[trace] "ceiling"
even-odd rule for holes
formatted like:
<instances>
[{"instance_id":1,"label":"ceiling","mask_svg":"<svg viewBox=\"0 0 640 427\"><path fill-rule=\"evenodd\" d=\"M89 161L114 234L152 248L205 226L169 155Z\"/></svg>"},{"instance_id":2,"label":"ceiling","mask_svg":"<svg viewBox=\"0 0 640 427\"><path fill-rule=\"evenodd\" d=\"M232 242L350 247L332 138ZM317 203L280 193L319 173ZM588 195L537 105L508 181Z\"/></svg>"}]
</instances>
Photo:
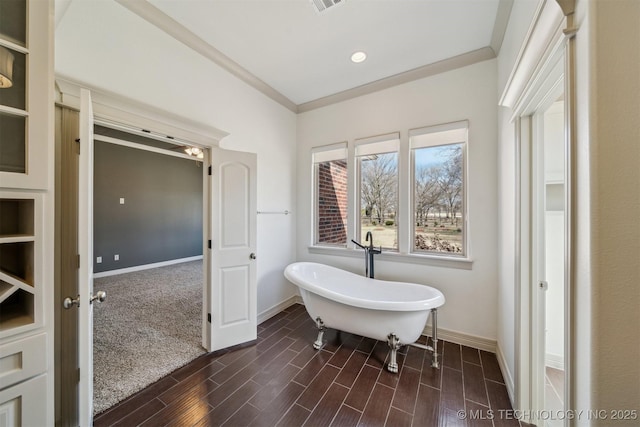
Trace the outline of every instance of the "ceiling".
<instances>
[{"instance_id":1,"label":"ceiling","mask_svg":"<svg viewBox=\"0 0 640 427\"><path fill-rule=\"evenodd\" d=\"M513 0L343 0L338 4L319 13L312 0L100 0L115 1L282 104L294 111L304 111L344 99L494 57L499 51ZM84 0L56 0L56 23L60 22L71 3ZM350 55L356 51L365 51L369 57L360 64L350 62Z\"/></svg>"}]
</instances>

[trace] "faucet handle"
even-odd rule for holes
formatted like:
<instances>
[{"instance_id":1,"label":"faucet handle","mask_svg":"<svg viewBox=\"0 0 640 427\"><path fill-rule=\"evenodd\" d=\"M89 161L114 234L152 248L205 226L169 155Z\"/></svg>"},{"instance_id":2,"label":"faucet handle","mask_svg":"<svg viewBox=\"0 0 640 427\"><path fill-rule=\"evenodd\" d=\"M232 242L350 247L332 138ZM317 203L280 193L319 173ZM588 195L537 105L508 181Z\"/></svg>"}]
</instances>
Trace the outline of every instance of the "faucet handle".
<instances>
[{"instance_id":1,"label":"faucet handle","mask_svg":"<svg viewBox=\"0 0 640 427\"><path fill-rule=\"evenodd\" d=\"M362 249L365 249L366 251L367 248L358 242L352 239L350 240L356 245Z\"/></svg>"}]
</instances>

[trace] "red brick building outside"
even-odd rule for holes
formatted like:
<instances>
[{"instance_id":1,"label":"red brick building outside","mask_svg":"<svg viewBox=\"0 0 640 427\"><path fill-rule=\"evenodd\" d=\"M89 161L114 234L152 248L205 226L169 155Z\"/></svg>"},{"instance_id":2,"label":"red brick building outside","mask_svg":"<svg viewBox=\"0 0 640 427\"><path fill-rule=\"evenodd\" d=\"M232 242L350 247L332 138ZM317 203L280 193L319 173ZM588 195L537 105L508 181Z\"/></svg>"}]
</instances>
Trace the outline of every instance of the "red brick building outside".
<instances>
[{"instance_id":1,"label":"red brick building outside","mask_svg":"<svg viewBox=\"0 0 640 427\"><path fill-rule=\"evenodd\" d=\"M347 163L344 159L335 161L330 161L317 164L317 195L318 199L317 204L318 208L317 217L317 243L326 244L345 245L347 241Z\"/></svg>"}]
</instances>

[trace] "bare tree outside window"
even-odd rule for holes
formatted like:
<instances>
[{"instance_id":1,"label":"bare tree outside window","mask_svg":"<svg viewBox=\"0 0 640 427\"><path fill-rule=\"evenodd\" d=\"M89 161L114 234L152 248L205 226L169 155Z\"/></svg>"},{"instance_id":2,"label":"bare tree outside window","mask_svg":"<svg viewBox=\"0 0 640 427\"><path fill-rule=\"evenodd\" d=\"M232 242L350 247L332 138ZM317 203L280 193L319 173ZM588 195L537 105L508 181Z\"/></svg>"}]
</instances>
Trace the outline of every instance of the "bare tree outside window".
<instances>
[{"instance_id":1,"label":"bare tree outside window","mask_svg":"<svg viewBox=\"0 0 640 427\"><path fill-rule=\"evenodd\" d=\"M431 125L407 130L408 140L401 138L401 132L387 133L319 147L312 148L312 159L314 167L314 245L352 250L357 248L349 244L350 239L364 240L370 231L373 236L373 245L389 252L396 252L399 259L418 259L422 262L429 262L427 255L460 260L470 256L470 241L467 218L467 156L469 129L468 120ZM407 172L399 169L406 166L410 167Z\"/></svg>"},{"instance_id":2,"label":"bare tree outside window","mask_svg":"<svg viewBox=\"0 0 640 427\"><path fill-rule=\"evenodd\" d=\"M464 208L463 143L453 144L415 149L414 154L415 167L414 174L414 228L415 232L414 241L415 251L463 254L464 238Z\"/></svg>"},{"instance_id":3,"label":"bare tree outside window","mask_svg":"<svg viewBox=\"0 0 640 427\"><path fill-rule=\"evenodd\" d=\"M358 157L360 172L360 185L361 237L365 236L368 231L372 231L375 240L374 244L384 248L397 250L397 215L398 193L398 153L386 153L384 154L367 155Z\"/></svg>"}]
</instances>

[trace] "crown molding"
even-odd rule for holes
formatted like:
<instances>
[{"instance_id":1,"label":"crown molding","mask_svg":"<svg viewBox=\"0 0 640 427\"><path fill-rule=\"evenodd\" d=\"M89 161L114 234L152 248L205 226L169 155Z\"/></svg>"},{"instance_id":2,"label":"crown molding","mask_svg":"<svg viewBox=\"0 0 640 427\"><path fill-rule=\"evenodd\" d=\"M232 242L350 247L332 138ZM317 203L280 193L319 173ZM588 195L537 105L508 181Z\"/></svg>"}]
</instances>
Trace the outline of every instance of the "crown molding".
<instances>
[{"instance_id":1,"label":"crown molding","mask_svg":"<svg viewBox=\"0 0 640 427\"><path fill-rule=\"evenodd\" d=\"M482 48L436 62L334 94L298 105L247 70L184 26L154 6L146 0L114 0L119 4L221 67L231 74L276 102L295 113L301 113L376 92L398 85L449 71L479 62L495 58L500 50L513 4L513 0L500 0L493 31L490 45Z\"/></svg>"},{"instance_id":2,"label":"crown molding","mask_svg":"<svg viewBox=\"0 0 640 427\"><path fill-rule=\"evenodd\" d=\"M193 50L199 53L233 75L293 112L297 112L296 104L264 82L220 51L208 43L184 26L145 0L115 0L115 1Z\"/></svg>"},{"instance_id":3,"label":"crown molding","mask_svg":"<svg viewBox=\"0 0 640 427\"><path fill-rule=\"evenodd\" d=\"M490 46L493 50L496 56L498 56L503 42L510 16L514 1L515 0L500 0L497 11L492 34Z\"/></svg>"},{"instance_id":4,"label":"crown molding","mask_svg":"<svg viewBox=\"0 0 640 427\"><path fill-rule=\"evenodd\" d=\"M403 84L470 65L487 60L492 59L496 57L492 48L489 46L446 59L382 79L351 89L312 101L298 105L298 113L305 112L333 104L369 94Z\"/></svg>"}]
</instances>

